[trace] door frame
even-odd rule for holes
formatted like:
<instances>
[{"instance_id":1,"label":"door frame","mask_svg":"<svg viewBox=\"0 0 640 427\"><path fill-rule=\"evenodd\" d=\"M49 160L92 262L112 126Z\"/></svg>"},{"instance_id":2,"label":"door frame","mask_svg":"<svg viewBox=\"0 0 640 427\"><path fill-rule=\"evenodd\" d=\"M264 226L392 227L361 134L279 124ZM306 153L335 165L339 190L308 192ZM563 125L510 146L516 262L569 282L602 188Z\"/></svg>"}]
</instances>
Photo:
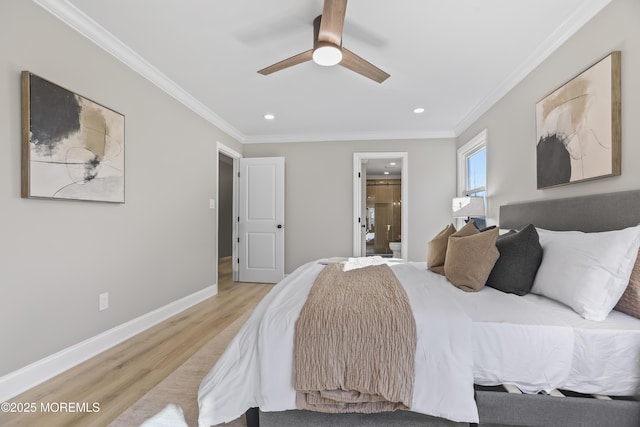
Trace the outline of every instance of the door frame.
<instances>
[{"instance_id":1,"label":"door frame","mask_svg":"<svg viewBox=\"0 0 640 427\"><path fill-rule=\"evenodd\" d=\"M232 218L238 218L238 183L239 161L242 155L224 144L217 142L216 159L216 167L219 168L220 152L233 160L233 175ZM238 259L238 226L237 221L233 221L232 237L232 274L233 281L238 281L238 263L233 261ZM215 209L216 239L216 283L217 283L219 273L217 267L218 249L219 229L218 231L219 221L219 208ZM220 187L219 172L218 168L216 192L216 203L219 202Z\"/></svg>"},{"instance_id":2,"label":"door frame","mask_svg":"<svg viewBox=\"0 0 640 427\"><path fill-rule=\"evenodd\" d=\"M361 178L362 174L362 164L364 160L381 159L402 159L401 182L401 219L402 223L401 240L402 259L408 260L408 224L408 189L409 185L408 174L408 152L353 152L353 192L354 196L353 203L353 256L357 257L362 256L362 238L361 223L363 198L366 197L366 193L363 195Z\"/></svg>"}]
</instances>

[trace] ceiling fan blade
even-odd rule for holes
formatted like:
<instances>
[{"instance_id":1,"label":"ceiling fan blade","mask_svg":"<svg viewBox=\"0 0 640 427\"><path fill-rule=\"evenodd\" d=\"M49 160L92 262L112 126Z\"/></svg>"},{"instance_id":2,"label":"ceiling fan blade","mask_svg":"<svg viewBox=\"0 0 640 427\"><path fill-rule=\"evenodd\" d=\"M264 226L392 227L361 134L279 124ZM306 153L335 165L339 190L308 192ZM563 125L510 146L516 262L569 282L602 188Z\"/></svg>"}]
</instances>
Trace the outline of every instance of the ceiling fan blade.
<instances>
[{"instance_id":1,"label":"ceiling fan blade","mask_svg":"<svg viewBox=\"0 0 640 427\"><path fill-rule=\"evenodd\" d=\"M347 49L343 47L342 50L343 56L342 61L338 64L344 67L362 75L379 83L381 83L389 77L390 75Z\"/></svg>"},{"instance_id":2,"label":"ceiling fan blade","mask_svg":"<svg viewBox=\"0 0 640 427\"><path fill-rule=\"evenodd\" d=\"M274 64L258 71L261 75L267 75L295 65L309 61L312 59L313 50L312 49L298 54Z\"/></svg>"},{"instance_id":3,"label":"ceiling fan blade","mask_svg":"<svg viewBox=\"0 0 640 427\"><path fill-rule=\"evenodd\" d=\"M325 0L322 15L318 37L318 41L331 43L337 46L341 46L343 29L345 17L347 0Z\"/></svg>"}]
</instances>

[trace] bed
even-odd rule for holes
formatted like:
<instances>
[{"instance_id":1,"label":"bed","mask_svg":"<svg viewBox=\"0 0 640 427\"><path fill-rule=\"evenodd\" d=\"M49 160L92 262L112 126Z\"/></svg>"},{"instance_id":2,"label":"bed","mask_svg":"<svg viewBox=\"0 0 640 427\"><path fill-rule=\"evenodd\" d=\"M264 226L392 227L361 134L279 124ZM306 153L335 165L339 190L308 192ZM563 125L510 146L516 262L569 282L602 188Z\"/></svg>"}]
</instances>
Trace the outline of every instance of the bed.
<instances>
[{"instance_id":1,"label":"bed","mask_svg":"<svg viewBox=\"0 0 640 427\"><path fill-rule=\"evenodd\" d=\"M451 388L443 382L427 385L422 381L429 369L416 358L414 401L411 410L370 414L330 414L296 409L292 380L293 350L293 325L315 278L325 266L315 262L305 264L286 278L258 306L245 326L234 339L209 375L203 381L199 391L200 426L233 420L246 411L248 425L275 426L429 425L433 426L480 425L592 425L640 426L640 404L635 397L640 383L640 319L613 310L603 321L587 320L570 308L552 299L534 294L518 296L487 287L475 293L463 292L447 283L447 279L427 270L425 263L399 263L387 261L412 301L441 298L452 303L437 303L428 310L452 312L454 316L438 320L438 333L425 329L423 316L416 316L418 354L426 347L424 334L429 334L429 344L450 338L450 354L438 358L450 360L452 366L438 367L444 372L462 366L454 376L461 388ZM505 205L500 209L500 228L519 229L530 223L545 230L599 232L636 226L640 221L640 190L591 196Z\"/></svg>"}]
</instances>

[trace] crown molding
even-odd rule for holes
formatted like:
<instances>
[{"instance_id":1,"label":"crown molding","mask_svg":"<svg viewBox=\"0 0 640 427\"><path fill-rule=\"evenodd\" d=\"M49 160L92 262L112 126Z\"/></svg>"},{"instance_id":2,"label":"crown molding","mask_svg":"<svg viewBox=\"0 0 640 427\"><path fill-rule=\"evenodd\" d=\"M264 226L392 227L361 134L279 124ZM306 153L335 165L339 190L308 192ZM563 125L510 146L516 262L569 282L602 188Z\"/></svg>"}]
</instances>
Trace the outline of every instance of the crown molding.
<instances>
[{"instance_id":1,"label":"crown molding","mask_svg":"<svg viewBox=\"0 0 640 427\"><path fill-rule=\"evenodd\" d=\"M455 135L458 136L468 128L546 59L607 5L612 1L610 0L583 1L565 21L540 44L524 62L505 78L505 80L483 99L455 128Z\"/></svg>"},{"instance_id":2,"label":"crown molding","mask_svg":"<svg viewBox=\"0 0 640 427\"><path fill-rule=\"evenodd\" d=\"M533 51L531 55L500 84L469 112L452 130L400 133L389 132L381 133L311 134L260 135L250 136L244 134L223 119L181 87L67 0L32 0L38 5L97 45L206 120L241 143L266 143L371 140L445 138L456 138L476 121L538 66L608 4L612 0L596 0L582 3L570 16Z\"/></svg>"},{"instance_id":3,"label":"crown molding","mask_svg":"<svg viewBox=\"0 0 640 427\"><path fill-rule=\"evenodd\" d=\"M191 110L232 137L241 142L247 137L223 119L139 55L91 18L66 0L33 0L35 3L97 45Z\"/></svg>"},{"instance_id":4,"label":"crown molding","mask_svg":"<svg viewBox=\"0 0 640 427\"><path fill-rule=\"evenodd\" d=\"M421 139L442 139L455 138L456 136L452 130L440 130L442 131L412 132L371 132L365 133L361 132L347 133L338 133L326 134L322 133L310 134L294 134L266 135L246 136L243 142L247 144L272 143L318 142L339 141L372 141L379 140L383 141L396 140Z\"/></svg>"}]
</instances>

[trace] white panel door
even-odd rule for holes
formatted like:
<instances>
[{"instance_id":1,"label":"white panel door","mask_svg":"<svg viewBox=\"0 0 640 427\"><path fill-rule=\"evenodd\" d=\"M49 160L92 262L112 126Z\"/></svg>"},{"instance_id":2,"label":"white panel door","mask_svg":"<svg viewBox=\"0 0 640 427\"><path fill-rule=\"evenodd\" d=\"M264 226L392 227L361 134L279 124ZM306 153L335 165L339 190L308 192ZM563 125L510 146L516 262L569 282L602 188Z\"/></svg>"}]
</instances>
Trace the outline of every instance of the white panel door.
<instances>
[{"instance_id":1,"label":"white panel door","mask_svg":"<svg viewBox=\"0 0 640 427\"><path fill-rule=\"evenodd\" d=\"M239 281L246 282L278 283L284 276L284 157L274 157L270 158L240 158L239 197L239 248L238 253Z\"/></svg>"}]
</instances>

